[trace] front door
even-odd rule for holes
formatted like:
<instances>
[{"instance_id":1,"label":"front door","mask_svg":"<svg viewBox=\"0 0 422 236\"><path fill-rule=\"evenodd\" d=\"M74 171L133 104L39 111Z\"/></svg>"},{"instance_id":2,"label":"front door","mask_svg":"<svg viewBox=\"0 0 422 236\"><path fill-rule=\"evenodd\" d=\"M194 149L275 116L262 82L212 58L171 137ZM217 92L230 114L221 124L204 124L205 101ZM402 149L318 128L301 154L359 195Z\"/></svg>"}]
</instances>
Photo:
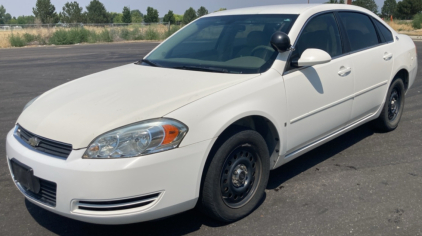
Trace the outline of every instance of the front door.
<instances>
[{"instance_id":1,"label":"front door","mask_svg":"<svg viewBox=\"0 0 422 236\"><path fill-rule=\"evenodd\" d=\"M298 38L295 49L290 57L289 61L297 60L306 49L311 48L315 48L323 50L329 53L332 57L332 61L328 63L307 67L299 68L288 66L284 76L287 97L288 119L287 129L288 134L287 149L287 154L294 151L298 148L319 138L345 125L349 122L353 105L354 77L353 63L348 56L343 56L343 49L337 21L333 13L328 13L316 16L309 21Z\"/></svg>"}]
</instances>

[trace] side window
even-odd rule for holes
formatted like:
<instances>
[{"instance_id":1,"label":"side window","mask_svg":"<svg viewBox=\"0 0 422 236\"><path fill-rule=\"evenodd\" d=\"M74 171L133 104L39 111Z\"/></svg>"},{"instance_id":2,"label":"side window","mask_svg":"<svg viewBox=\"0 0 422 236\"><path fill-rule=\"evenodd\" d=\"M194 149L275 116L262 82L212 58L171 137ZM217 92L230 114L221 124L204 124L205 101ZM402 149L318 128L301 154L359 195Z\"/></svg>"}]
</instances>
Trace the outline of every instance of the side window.
<instances>
[{"instance_id":1,"label":"side window","mask_svg":"<svg viewBox=\"0 0 422 236\"><path fill-rule=\"evenodd\" d=\"M291 58L295 60L299 59L302 54L305 50L309 48L320 49L325 51L331 55L331 57L335 57L342 54L342 48L339 30L333 13L329 13L321 15L315 17L309 21L303 30L295 46L295 51L293 51Z\"/></svg>"},{"instance_id":2,"label":"side window","mask_svg":"<svg viewBox=\"0 0 422 236\"><path fill-rule=\"evenodd\" d=\"M350 44L351 50L354 51L362 49L376 45L379 43L378 37L374 26L372 22L369 17L363 14L358 13L346 12L339 12L340 17L345 27Z\"/></svg>"},{"instance_id":3,"label":"side window","mask_svg":"<svg viewBox=\"0 0 422 236\"><path fill-rule=\"evenodd\" d=\"M374 21L383 37L386 42L392 42L394 41L391 31L381 23L378 20L374 19Z\"/></svg>"}]
</instances>

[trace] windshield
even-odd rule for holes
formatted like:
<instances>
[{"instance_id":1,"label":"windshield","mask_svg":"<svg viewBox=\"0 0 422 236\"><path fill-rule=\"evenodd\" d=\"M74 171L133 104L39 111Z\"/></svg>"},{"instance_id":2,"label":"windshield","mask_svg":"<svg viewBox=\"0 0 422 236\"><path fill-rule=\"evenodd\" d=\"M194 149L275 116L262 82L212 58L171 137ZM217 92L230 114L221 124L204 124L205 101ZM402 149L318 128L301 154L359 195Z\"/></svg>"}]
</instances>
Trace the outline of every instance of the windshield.
<instances>
[{"instance_id":1,"label":"windshield","mask_svg":"<svg viewBox=\"0 0 422 236\"><path fill-rule=\"evenodd\" d=\"M145 64L163 67L182 69L217 72L230 73L241 73L248 74L265 72L270 68L276 58L278 53L270 44L270 39L273 33L277 31L288 33L296 19L298 15L232 15L228 16L219 16L202 18L183 28L153 51L145 60Z\"/></svg>"}]
</instances>

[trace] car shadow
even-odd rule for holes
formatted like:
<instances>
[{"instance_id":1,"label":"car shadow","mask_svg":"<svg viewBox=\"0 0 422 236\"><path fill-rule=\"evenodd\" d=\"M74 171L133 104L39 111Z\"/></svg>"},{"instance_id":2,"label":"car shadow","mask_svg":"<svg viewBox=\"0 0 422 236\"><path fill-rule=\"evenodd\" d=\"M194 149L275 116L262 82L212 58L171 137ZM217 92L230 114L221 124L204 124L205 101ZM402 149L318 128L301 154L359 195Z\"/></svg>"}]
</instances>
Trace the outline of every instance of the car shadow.
<instances>
[{"instance_id":1,"label":"car shadow","mask_svg":"<svg viewBox=\"0 0 422 236\"><path fill-rule=\"evenodd\" d=\"M185 235L199 230L203 225L214 228L225 226L226 224L216 221L204 215L196 209L190 210L186 212L163 219L153 221L124 225L100 225L82 222L67 218L48 211L36 205L25 199L26 208L35 221L41 226L54 233L60 235L140 235ZM316 149L294 160L271 172L267 189L275 189L286 181L339 153L374 133L368 125L363 125ZM265 201L266 195L261 201L259 206Z\"/></svg>"},{"instance_id":2,"label":"car shadow","mask_svg":"<svg viewBox=\"0 0 422 236\"><path fill-rule=\"evenodd\" d=\"M113 235L185 235L199 230L203 225L214 228L229 225L226 223L222 223L206 216L197 209L196 208L182 213L165 218L146 222L122 225L103 225L87 223L75 220L58 215L42 208L25 199L25 204L28 211L35 221L44 228L58 235ZM266 198L266 193L258 204L257 208L262 205Z\"/></svg>"},{"instance_id":3,"label":"car shadow","mask_svg":"<svg viewBox=\"0 0 422 236\"><path fill-rule=\"evenodd\" d=\"M321 79L317 71L312 67L308 67L308 68L301 70L299 70L308 80L312 85L316 91L320 94L324 94L324 90L323 85L321 81Z\"/></svg>"},{"instance_id":4,"label":"car shadow","mask_svg":"<svg viewBox=\"0 0 422 236\"><path fill-rule=\"evenodd\" d=\"M270 174L270 178L266 189L275 189L282 185L286 181L311 168L324 161L332 157L368 137L374 134L374 130L371 128L371 124L367 123L350 131L323 145L297 158L274 170Z\"/></svg>"}]
</instances>

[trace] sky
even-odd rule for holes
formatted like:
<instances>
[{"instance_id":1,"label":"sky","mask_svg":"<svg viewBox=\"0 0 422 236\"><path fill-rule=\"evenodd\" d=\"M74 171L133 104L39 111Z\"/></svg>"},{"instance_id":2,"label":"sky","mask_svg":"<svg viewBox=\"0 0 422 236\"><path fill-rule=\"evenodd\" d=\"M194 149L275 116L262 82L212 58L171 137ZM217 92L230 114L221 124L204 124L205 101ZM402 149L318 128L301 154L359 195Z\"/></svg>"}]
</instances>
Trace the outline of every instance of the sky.
<instances>
[{"instance_id":1,"label":"sky","mask_svg":"<svg viewBox=\"0 0 422 236\"><path fill-rule=\"evenodd\" d=\"M193 7L196 11L201 5L207 8L210 13L221 8L233 9L238 8L256 6L281 4L304 3L308 3L308 0L117 0L100 0L106 7L107 11L114 12L122 12L123 6L129 6L132 10L139 9L144 15L148 6L150 6L158 10L160 17L163 17L170 9L176 14L183 14L189 7ZM6 12L11 14L13 16L28 15L32 15L32 7L35 7L36 0L0 0L0 5L2 5L6 8ZM74 0L51 0L52 4L56 6L56 12L61 12L64 4L69 1L76 1ZM90 0L76 0L84 9L89 4ZM380 10L385 0L383 0L375 0ZM309 0L312 3L323 3L328 0Z\"/></svg>"}]
</instances>

